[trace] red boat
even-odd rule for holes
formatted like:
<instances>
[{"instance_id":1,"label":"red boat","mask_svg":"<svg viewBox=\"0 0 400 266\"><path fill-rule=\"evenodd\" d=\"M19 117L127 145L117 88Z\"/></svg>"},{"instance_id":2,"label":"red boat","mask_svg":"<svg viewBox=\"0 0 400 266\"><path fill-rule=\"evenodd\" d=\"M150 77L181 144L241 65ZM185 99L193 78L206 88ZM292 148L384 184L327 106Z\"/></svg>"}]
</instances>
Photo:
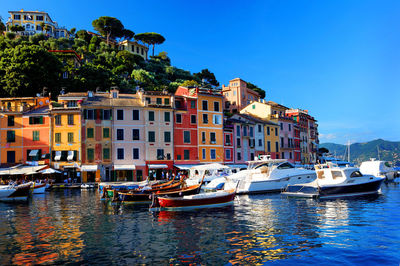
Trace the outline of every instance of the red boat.
<instances>
[{"instance_id":1,"label":"red boat","mask_svg":"<svg viewBox=\"0 0 400 266\"><path fill-rule=\"evenodd\" d=\"M225 190L214 192L204 193L192 195L188 195L180 197L170 197L154 196L152 205L150 210L174 210L191 209L202 208L219 207L226 206L232 204L236 194L235 188L230 190Z\"/></svg>"}]
</instances>

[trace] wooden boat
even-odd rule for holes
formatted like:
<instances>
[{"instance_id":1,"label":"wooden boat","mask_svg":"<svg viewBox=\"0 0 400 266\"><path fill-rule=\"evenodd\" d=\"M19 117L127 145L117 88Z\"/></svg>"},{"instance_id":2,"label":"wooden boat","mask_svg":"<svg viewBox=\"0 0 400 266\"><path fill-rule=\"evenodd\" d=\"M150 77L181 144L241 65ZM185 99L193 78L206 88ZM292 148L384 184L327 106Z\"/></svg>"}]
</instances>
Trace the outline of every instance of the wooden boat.
<instances>
[{"instance_id":1,"label":"wooden boat","mask_svg":"<svg viewBox=\"0 0 400 266\"><path fill-rule=\"evenodd\" d=\"M232 204L236 194L236 189L232 189L230 190L222 190L215 192L204 193L193 195L188 195L180 197L175 197L153 196L152 205L149 210L180 210L189 209L206 208L219 207L226 206Z\"/></svg>"},{"instance_id":2,"label":"wooden boat","mask_svg":"<svg viewBox=\"0 0 400 266\"><path fill-rule=\"evenodd\" d=\"M143 193L123 192L117 192L118 198L118 199L121 203L128 204L134 204L147 203L151 203L151 194L147 193Z\"/></svg>"},{"instance_id":3,"label":"wooden boat","mask_svg":"<svg viewBox=\"0 0 400 266\"><path fill-rule=\"evenodd\" d=\"M45 191L47 187L47 183L40 183L32 182L31 184L31 188L32 194L41 194L45 193Z\"/></svg>"},{"instance_id":4,"label":"wooden boat","mask_svg":"<svg viewBox=\"0 0 400 266\"><path fill-rule=\"evenodd\" d=\"M4 186L0 186L0 201L27 201L30 192L30 188L31 184L27 183L28 184L24 184L17 186L8 185Z\"/></svg>"},{"instance_id":5,"label":"wooden boat","mask_svg":"<svg viewBox=\"0 0 400 266\"><path fill-rule=\"evenodd\" d=\"M199 185L188 186L190 187L185 187L177 189L173 189L165 191L158 191L155 193L157 196L161 196L178 197L186 195L192 195L197 194L199 193L201 188L201 184L197 184Z\"/></svg>"}]
</instances>

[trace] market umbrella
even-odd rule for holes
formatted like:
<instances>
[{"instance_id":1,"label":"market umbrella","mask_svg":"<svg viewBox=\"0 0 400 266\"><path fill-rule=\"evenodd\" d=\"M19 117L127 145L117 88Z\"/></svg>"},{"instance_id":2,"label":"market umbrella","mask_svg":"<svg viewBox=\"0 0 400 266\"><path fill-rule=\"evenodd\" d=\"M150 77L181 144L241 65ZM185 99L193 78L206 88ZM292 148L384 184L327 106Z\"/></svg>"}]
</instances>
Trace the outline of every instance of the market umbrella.
<instances>
[{"instance_id":1,"label":"market umbrella","mask_svg":"<svg viewBox=\"0 0 400 266\"><path fill-rule=\"evenodd\" d=\"M50 168L47 168L47 169L39 171L40 173L44 174L48 174L61 173L60 171Z\"/></svg>"}]
</instances>

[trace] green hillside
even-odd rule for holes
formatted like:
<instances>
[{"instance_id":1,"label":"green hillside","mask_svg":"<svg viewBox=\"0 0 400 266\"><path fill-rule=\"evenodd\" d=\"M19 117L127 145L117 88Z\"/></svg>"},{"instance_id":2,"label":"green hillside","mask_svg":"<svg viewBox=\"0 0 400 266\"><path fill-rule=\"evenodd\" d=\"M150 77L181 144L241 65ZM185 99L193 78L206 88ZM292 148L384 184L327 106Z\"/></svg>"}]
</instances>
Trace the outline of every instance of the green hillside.
<instances>
[{"instance_id":1,"label":"green hillside","mask_svg":"<svg viewBox=\"0 0 400 266\"><path fill-rule=\"evenodd\" d=\"M400 165L400 142L396 142L386 141L381 139L377 139L369 142L359 143L355 143L350 145L350 160L358 164L371 158L381 159L387 161ZM344 155L348 145L344 145L332 143L323 143L319 146L326 148L334 155L340 158Z\"/></svg>"}]
</instances>

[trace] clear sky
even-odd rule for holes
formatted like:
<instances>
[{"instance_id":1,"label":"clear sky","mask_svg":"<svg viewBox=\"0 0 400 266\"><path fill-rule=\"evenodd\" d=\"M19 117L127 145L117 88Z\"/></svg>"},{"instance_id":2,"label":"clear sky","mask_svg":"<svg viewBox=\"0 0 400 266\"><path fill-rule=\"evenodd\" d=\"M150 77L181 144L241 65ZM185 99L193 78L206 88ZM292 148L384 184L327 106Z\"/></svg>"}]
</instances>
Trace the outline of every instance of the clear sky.
<instances>
[{"instance_id":1,"label":"clear sky","mask_svg":"<svg viewBox=\"0 0 400 266\"><path fill-rule=\"evenodd\" d=\"M5 22L8 17L8 11L24 9L45 11L63 27L92 30L91 22L100 16L112 16L121 20L125 27L137 33L152 31L160 33L166 37L166 42L157 48L155 52L166 51L172 60L173 65L196 73L205 67L213 71L221 84L227 84L229 80L238 77L257 85L266 91L266 99L291 107L306 109L318 120L321 143L326 142L342 143L367 141L378 138L400 142L400 1L396 0L346 0L324 1L315 0L205 1L140 1L132 0L96 1L0 0L0 14Z\"/></svg>"}]
</instances>

